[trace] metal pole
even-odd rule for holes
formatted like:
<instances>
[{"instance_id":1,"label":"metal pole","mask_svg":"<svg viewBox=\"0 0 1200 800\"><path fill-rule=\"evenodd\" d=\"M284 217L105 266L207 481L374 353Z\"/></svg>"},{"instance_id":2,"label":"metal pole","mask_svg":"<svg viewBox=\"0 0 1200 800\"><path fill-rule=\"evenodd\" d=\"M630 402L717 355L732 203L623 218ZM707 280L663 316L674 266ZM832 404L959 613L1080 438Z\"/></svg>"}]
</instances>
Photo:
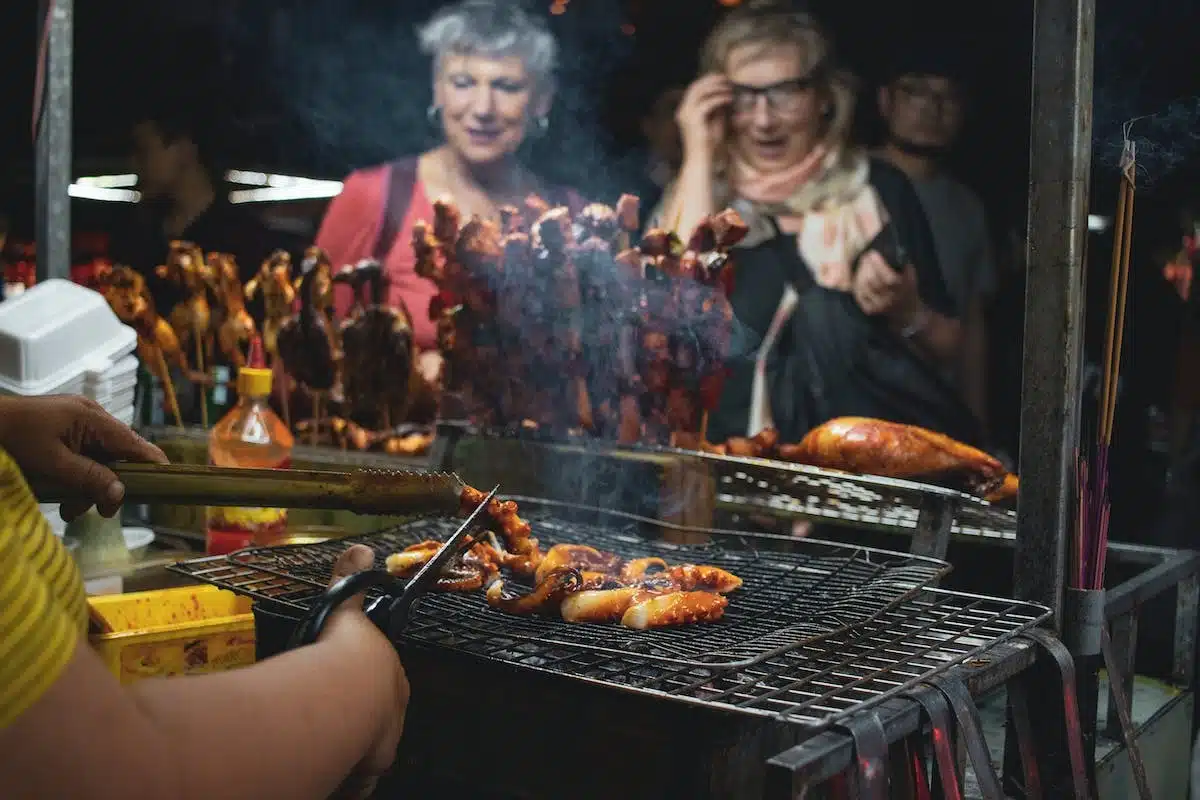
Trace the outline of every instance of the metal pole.
<instances>
[{"instance_id":1,"label":"metal pole","mask_svg":"<svg viewBox=\"0 0 1200 800\"><path fill-rule=\"evenodd\" d=\"M1015 596L1052 607L1056 626L1061 624L1068 532L1076 499L1075 467L1079 436L1079 402L1083 349L1086 224L1091 151L1095 0L1035 0L1027 248L1027 269L1020 452L1021 489L1018 505L1014 578ZM1062 674L1044 656L1025 677L1031 726L1035 733L1041 785L1046 797L1082 796L1070 765L1068 740L1081 736L1067 721L1067 695ZM1006 732L1005 792L1024 797L1016 738ZM1089 700L1087 720L1081 708L1079 727L1095 731L1095 696L1094 669L1078 677L1078 706ZM1007 731L1013 731L1011 707Z\"/></svg>"},{"instance_id":2,"label":"metal pole","mask_svg":"<svg viewBox=\"0 0 1200 800\"><path fill-rule=\"evenodd\" d=\"M44 87L40 101L40 118L37 124L36 155L36 214L37 280L42 281L51 278L70 278L70 201L67 188L71 182L72 142L72 116L73 0L39 0L38 42L45 41Z\"/></svg>"},{"instance_id":3,"label":"metal pole","mask_svg":"<svg viewBox=\"0 0 1200 800\"><path fill-rule=\"evenodd\" d=\"M1052 607L1059 622L1066 561L1066 541L1076 499L1075 462L1079 438L1079 400L1084 320L1084 254L1087 232L1088 183L1090 174L1095 0L1035 0L1031 141L1020 457L1021 490L1018 503L1014 584L1016 597Z\"/></svg>"}]
</instances>

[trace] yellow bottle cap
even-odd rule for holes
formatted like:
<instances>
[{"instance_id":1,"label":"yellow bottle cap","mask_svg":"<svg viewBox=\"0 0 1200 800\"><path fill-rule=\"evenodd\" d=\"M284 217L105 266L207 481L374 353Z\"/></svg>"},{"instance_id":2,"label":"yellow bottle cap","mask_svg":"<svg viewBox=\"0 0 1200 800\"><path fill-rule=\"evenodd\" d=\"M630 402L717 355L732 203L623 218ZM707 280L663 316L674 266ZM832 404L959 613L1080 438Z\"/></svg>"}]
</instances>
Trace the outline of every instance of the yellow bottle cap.
<instances>
[{"instance_id":1,"label":"yellow bottle cap","mask_svg":"<svg viewBox=\"0 0 1200 800\"><path fill-rule=\"evenodd\" d=\"M272 389L272 383L273 375L271 369L263 368L244 367L239 370L237 381L237 388L239 395L245 396L266 397L270 396Z\"/></svg>"}]
</instances>

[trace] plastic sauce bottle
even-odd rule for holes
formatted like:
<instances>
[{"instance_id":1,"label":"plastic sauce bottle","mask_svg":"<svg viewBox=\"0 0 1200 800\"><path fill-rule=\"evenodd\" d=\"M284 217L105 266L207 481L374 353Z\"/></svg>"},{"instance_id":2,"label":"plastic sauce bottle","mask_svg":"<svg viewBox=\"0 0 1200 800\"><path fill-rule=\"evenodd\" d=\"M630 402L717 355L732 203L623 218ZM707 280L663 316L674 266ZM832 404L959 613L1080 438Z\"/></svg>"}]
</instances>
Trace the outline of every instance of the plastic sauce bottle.
<instances>
[{"instance_id":1,"label":"plastic sauce bottle","mask_svg":"<svg viewBox=\"0 0 1200 800\"><path fill-rule=\"evenodd\" d=\"M262 366L261 345L256 338L251 347L250 366L240 368L237 379L238 404L212 428L209 438L209 460L214 466L256 468L288 468L295 439L283 421L270 408L268 400L272 389L272 371ZM287 526L287 509L210 507L207 512L206 542L208 555L220 555L253 545L270 545L284 536Z\"/></svg>"}]
</instances>

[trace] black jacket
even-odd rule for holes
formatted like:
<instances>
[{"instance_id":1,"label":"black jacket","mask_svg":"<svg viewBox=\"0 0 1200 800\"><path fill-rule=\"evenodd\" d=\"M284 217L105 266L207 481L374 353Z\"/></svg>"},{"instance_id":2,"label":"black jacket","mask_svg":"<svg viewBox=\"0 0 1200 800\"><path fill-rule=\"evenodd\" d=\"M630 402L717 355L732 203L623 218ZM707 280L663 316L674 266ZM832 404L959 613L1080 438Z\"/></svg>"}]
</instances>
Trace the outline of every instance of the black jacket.
<instances>
[{"instance_id":1,"label":"black jacket","mask_svg":"<svg viewBox=\"0 0 1200 800\"><path fill-rule=\"evenodd\" d=\"M880 321L863 314L850 294L816 286L792 236L781 234L761 244L735 251L732 303L737 323L729 365L730 373L720 404L708 423L714 441L745 433L750 412L754 360L787 284L800 293L799 303L768 359L767 378L772 414L784 441L798 441L808 430L834 417L850 415L872 416L927 427L967 441L978 440L978 430L956 390ZM871 159L869 180L887 211L897 241L917 271L920 296L930 308L945 316L955 316L952 299L943 281L930 229L917 195L904 174L884 162Z\"/></svg>"}]
</instances>

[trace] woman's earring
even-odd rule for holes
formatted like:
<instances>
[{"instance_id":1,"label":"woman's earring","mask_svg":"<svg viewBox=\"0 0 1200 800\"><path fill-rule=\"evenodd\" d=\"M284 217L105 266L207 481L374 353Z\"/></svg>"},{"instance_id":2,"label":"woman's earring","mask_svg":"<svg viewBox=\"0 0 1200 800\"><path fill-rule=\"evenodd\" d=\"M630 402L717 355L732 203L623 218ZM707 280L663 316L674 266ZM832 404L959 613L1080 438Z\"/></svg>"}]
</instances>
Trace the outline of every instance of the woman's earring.
<instances>
[{"instance_id":1,"label":"woman's earring","mask_svg":"<svg viewBox=\"0 0 1200 800\"><path fill-rule=\"evenodd\" d=\"M535 117L535 126L538 136L545 135L548 129L549 123L548 117L545 115Z\"/></svg>"},{"instance_id":2,"label":"woman's earring","mask_svg":"<svg viewBox=\"0 0 1200 800\"><path fill-rule=\"evenodd\" d=\"M438 127L440 123L441 108L435 104L431 104L427 109L426 117L429 124L434 127Z\"/></svg>"}]
</instances>

